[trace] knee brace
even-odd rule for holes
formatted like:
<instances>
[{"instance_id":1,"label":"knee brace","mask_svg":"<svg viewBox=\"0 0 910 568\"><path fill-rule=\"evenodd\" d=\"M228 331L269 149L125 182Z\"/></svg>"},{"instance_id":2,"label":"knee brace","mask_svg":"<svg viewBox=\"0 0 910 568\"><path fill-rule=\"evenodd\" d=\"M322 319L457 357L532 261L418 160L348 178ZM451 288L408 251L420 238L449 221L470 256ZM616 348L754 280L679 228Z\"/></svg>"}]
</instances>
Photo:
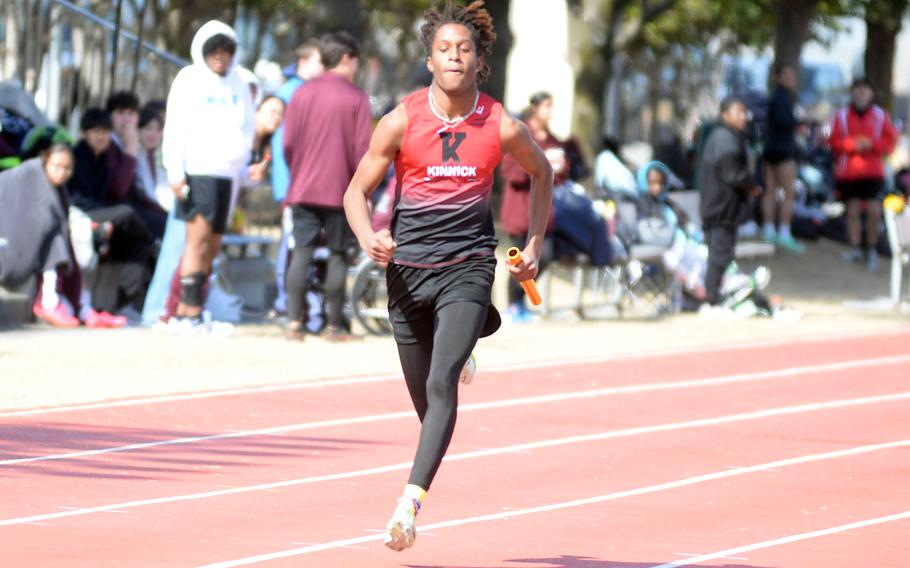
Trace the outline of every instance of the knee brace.
<instances>
[{"instance_id":1,"label":"knee brace","mask_svg":"<svg viewBox=\"0 0 910 568\"><path fill-rule=\"evenodd\" d=\"M181 286L181 302L187 306L196 307L201 307L203 304L203 290L206 279L205 273L197 272L188 275L182 276L180 280Z\"/></svg>"}]
</instances>

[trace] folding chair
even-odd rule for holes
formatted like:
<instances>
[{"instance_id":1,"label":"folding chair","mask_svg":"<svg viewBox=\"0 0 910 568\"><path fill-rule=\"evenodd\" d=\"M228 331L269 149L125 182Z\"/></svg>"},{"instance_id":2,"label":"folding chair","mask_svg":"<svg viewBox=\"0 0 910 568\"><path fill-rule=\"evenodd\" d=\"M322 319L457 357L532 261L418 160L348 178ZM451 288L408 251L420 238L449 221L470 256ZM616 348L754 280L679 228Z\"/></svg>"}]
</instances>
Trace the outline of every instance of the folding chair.
<instances>
[{"instance_id":1,"label":"folding chair","mask_svg":"<svg viewBox=\"0 0 910 568\"><path fill-rule=\"evenodd\" d=\"M901 296L900 292L903 275L903 268L910 265L910 207L905 207L901 213L897 214L889 209L885 209L884 215L887 234L892 256L891 267L891 274L890 297L893 304L897 307L901 302ZM908 284L908 298L910 298L910 284Z\"/></svg>"}]
</instances>

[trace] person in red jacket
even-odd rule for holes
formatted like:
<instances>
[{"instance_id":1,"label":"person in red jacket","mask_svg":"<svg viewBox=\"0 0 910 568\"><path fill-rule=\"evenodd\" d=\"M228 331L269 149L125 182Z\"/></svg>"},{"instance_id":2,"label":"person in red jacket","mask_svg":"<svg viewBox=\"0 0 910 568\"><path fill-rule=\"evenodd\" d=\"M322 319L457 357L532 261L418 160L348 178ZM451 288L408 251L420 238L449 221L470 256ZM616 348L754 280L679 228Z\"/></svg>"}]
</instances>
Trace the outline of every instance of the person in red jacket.
<instances>
[{"instance_id":1,"label":"person in red jacket","mask_svg":"<svg viewBox=\"0 0 910 568\"><path fill-rule=\"evenodd\" d=\"M844 254L844 260L855 262L865 259L868 268L873 271L877 268L878 260L875 248L878 240L882 210L880 201L885 179L883 159L894 150L897 138L897 133L887 113L879 107L873 104L874 92L870 84L864 79L856 79L851 86L851 106L839 110L832 121L829 144L835 156L835 177L837 189L847 208L847 237L852 249ZM861 212L864 207L866 211L866 228L865 253L863 248Z\"/></svg>"}]
</instances>

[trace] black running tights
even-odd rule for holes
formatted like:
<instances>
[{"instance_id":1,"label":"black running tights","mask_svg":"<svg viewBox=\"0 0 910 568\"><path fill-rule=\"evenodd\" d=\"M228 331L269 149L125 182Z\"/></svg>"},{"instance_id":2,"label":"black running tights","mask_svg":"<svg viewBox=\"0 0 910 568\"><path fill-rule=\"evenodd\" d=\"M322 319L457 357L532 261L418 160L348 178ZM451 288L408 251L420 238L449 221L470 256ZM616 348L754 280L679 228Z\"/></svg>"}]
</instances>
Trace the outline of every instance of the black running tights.
<instances>
[{"instance_id":1,"label":"black running tights","mask_svg":"<svg viewBox=\"0 0 910 568\"><path fill-rule=\"evenodd\" d=\"M459 376L477 341L487 313L487 307L473 302L456 302L439 309L436 314L436 324L433 336L422 338L415 344L398 344L399 354L407 386L415 408L422 425L416 455L408 482L428 490L450 443L456 422Z\"/></svg>"}]
</instances>

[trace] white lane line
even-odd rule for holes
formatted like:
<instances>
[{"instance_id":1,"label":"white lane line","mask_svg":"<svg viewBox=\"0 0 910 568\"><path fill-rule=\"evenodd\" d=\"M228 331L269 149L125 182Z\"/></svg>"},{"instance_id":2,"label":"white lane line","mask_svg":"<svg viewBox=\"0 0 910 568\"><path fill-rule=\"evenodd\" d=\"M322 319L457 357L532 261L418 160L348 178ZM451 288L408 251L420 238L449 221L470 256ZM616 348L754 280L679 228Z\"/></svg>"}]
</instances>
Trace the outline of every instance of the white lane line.
<instances>
[{"instance_id":1,"label":"white lane line","mask_svg":"<svg viewBox=\"0 0 910 568\"><path fill-rule=\"evenodd\" d=\"M212 390L169 395L141 397L81 404L31 408L0 412L0 418L17 417L152 404L251 394L288 391L324 387L353 385L402 380L400 374L347 378L341 377L310 381L220 390ZM734 351L741 351L786 345L798 345L815 344L846 339L860 339L874 337L889 337L906 335L908 331L897 330L888 332L836 333L811 337L776 340L763 340L726 345L701 347L683 347L661 350L644 350L616 355L553 361L484 367L483 373L497 373L521 370L554 368L610 362L631 361L646 358L667 358L679 355L693 355Z\"/></svg>"},{"instance_id":2,"label":"white lane line","mask_svg":"<svg viewBox=\"0 0 910 568\"><path fill-rule=\"evenodd\" d=\"M793 535L728 549L726 550L659 565L652 568L678 568L684 566L688 566L698 563L726 557L730 555L753 551L825 536L862 528L901 520L910 519L910 511L903 512L850 523L820 530Z\"/></svg>"},{"instance_id":3,"label":"white lane line","mask_svg":"<svg viewBox=\"0 0 910 568\"><path fill-rule=\"evenodd\" d=\"M467 404L458 406L459 412L494 409L525 405L540 404L623 394L631 394L667 390L706 387L728 384L790 377L813 373L849 370L865 367L883 366L910 362L910 354L877 358L794 367L771 371L754 372L672 382L636 384L572 392ZM163 446L178 445L255 436L273 435L312 429L368 423L409 418L416 416L412 410L372 415L336 419L209 435L178 438L57 454L0 460L0 466L12 466L42 461L74 459L119 452L134 451Z\"/></svg>"},{"instance_id":4,"label":"white lane line","mask_svg":"<svg viewBox=\"0 0 910 568\"><path fill-rule=\"evenodd\" d=\"M498 448L478 450L448 455L443 461L450 462L509 454L565 445L598 441L671 431L710 426L831 409L910 400L910 391L888 395L850 399L844 399L825 402L775 408L724 416L651 426L647 426L517 444ZM133 501L9 519L0 520L1 527L138 507L210 498L303 485L321 482L341 480L410 469L413 461L360 470L307 477L283 481L222 489L203 492Z\"/></svg>"},{"instance_id":5,"label":"white lane line","mask_svg":"<svg viewBox=\"0 0 910 568\"><path fill-rule=\"evenodd\" d=\"M791 458L728 470L720 471L630 490L615 492L593 497L521 509L435 523L419 527L420 532L476 523L500 520L521 516L600 503L624 498L650 494L732 477L784 467L863 454L878 451L910 446L910 439L863 446L840 450ZM240 566L306 554L379 540L383 538L384 534L371 534L364 536L351 538L232 560L205 565L205 568L226 568ZM721 555L734 554L743 550L731 549L716 554ZM718 557L713 555L708 557L699 557L697 562ZM679 566L694 563L692 559L685 559ZM673 564L664 567L677 566Z\"/></svg>"}]
</instances>

